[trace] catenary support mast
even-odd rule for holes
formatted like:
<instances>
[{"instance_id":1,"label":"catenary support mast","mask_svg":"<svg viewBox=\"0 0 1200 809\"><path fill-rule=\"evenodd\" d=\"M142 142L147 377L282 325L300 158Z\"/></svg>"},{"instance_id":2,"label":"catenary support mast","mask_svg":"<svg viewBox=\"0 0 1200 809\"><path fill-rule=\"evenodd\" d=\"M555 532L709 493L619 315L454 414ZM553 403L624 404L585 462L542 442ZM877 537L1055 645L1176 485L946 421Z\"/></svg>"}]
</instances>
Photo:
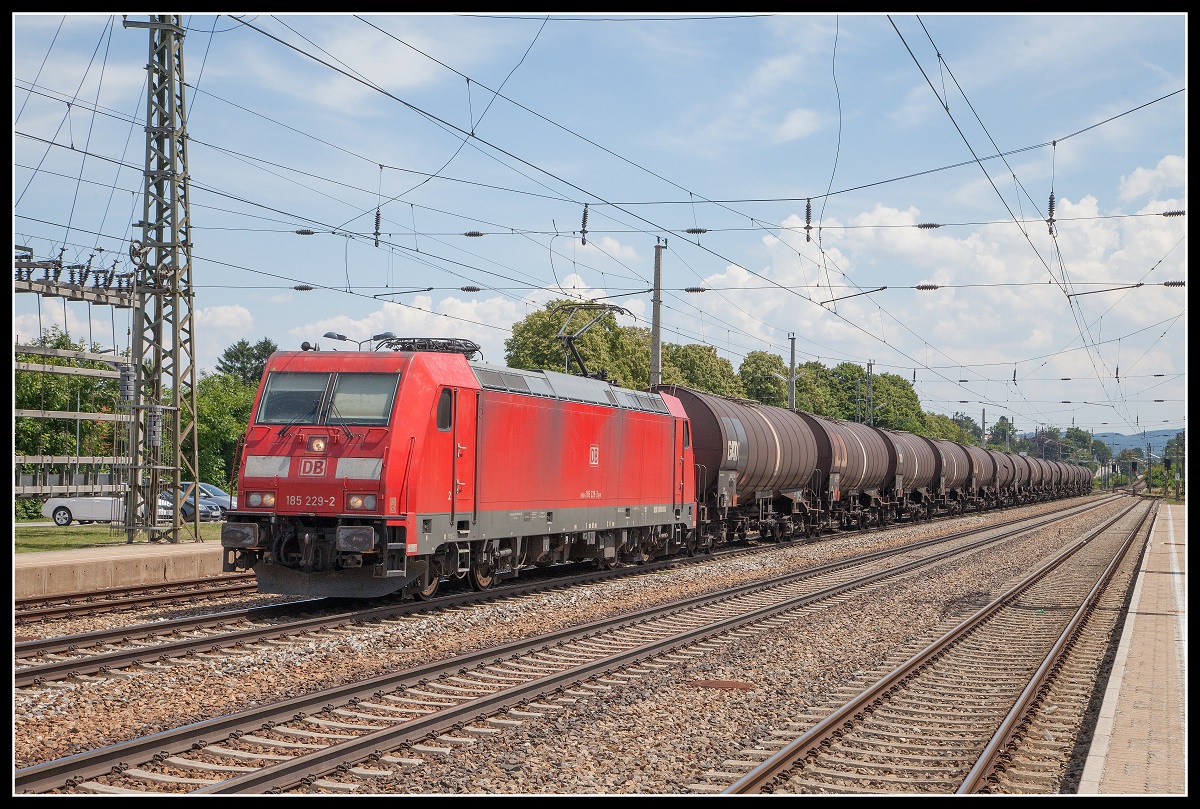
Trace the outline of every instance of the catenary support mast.
<instances>
[{"instance_id":1,"label":"catenary support mast","mask_svg":"<svg viewBox=\"0 0 1200 809\"><path fill-rule=\"evenodd\" d=\"M189 523L183 522L181 501L194 494L199 477L196 432L196 378L193 349L193 303L183 47L184 31L180 15L152 15L148 22L123 21L127 28L148 28L149 43L144 200L141 241L131 243L130 250L136 269L134 332L131 339L135 379L130 434L132 469L125 510L127 541L132 542L136 534L146 530L151 540L200 540L198 507L194 509ZM169 491L176 502L170 525L157 524L158 492ZM189 492L180 492L181 481L190 481Z\"/></svg>"}]
</instances>

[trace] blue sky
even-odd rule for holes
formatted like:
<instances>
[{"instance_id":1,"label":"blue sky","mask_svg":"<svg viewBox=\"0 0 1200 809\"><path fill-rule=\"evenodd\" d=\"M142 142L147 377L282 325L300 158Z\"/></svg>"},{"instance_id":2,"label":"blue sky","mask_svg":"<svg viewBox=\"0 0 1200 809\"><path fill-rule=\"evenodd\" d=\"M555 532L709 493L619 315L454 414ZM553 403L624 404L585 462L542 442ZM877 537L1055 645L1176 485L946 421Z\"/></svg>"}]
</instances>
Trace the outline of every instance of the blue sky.
<instances>
[{"instance_id":1,"label":"blue sky","mask_svg":"<svg viewBox=\"0 0 1200 809\"><path fill-rule=\"evenodd\" d=\"M1162 283L1187 280L1186 216L1161 216L1186 209L1186 14L1068 15L722 15L185 15L185 45L197 367L210 372L224 349L239 339L347 348L321 336L331 330L359 341L378 333L469 338L482 345L485 361L501 363L512 324L553 298L599 299L625 308L621 323L649 326L656 242L662 249L664 341L712 344L737 367L749 351L767 350L788 360L793 333L798 361L854 362L911 379L927 411L1012 418L1020 431L1044 424L1125 433L1186 426L1186 290ZM140 216L147 30L123 27L120 15L13 15L13 241L36 255L130 270L127 248ZM51 324L121 350L128 346L129 313L14 293L14 340L23 342ZM1046 221L1051 193L1055 200L1053 235Z\"/></svg>"}]
</instances>

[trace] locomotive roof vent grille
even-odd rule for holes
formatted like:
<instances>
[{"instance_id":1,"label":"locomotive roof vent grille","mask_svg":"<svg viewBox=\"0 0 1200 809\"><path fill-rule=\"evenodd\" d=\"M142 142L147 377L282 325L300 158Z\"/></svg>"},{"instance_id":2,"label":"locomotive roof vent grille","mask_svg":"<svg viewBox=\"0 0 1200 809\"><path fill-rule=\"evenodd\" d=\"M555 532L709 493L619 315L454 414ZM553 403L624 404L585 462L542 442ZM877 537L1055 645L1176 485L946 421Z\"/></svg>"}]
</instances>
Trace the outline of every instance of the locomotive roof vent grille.
<instances>
[{"instance_id":1,"label":"locomotive roof vent grille","mask_svg":"<svg viewBox=\"0 0 1200 809\"><path fill-rule=\"evenodd\" d=\"M528 383L524 377L520 375L511 373L502 373L500 375L506 387L510 390L525 392L529 392L530 388Z\"/></svg>"},{"instance_id":2,"label":"locomotive roof vent grille","mask_svg":"<svg viewBox=\"0 0 1200 809\"><path fill-rule=\"evenodd\" d=\"M459 338L392 337L381 341L376 345L376 350L382 350L389 349L395 351L426 352L461 353L469 359L482 351L481 347L471 340Z\"/></svg>"}]
</instances>

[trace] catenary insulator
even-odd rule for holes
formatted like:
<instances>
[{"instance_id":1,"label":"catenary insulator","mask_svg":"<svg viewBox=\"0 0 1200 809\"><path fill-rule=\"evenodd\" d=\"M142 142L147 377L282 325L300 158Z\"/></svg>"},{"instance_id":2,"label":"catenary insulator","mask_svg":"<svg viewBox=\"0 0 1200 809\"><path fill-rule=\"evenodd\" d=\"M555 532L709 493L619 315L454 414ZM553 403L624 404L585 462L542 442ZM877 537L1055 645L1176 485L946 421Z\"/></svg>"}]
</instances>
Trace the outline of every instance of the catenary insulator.
<instances>
[{"instance_id":1,"label":"catenary insulator","mask_svg":"<svg viewBox=\"0 0 1200 809\"><path fill-rule=\"evenodd\" d=\"M469 285L461 287L461 291L468 292L477 292L481 291L481 288L477 286Z\"/></svg>"},{"instance_id":2,"label":"catenary insulator","mask_svg":"<svg viewBox=\"0 0 1200 809\"><path fill-rule=\"evenodd\" d=\"M301 284L293 287L294 290L299 291L310 291L314 289L312 285Z\"/></svg>"},{"instance_id":3,"label":"catenary insulator","mask_svg":"<svg viewBox=\"0 0 1200 809\"><path fill-rule=\"evenodd\" d=\"M915 226L920 229L934 229L939 228L943 225L935 223L922 223Z\"/></svg>"},{"instance_id":4,"label":"catenary insulator","mask_svg":"<svg viewBox=\"0 0 1200 809\"><path fill-rule=\"evenodd\" d=\"M1174 211L1168 211L1163 213L1162 216L1167 217L1176 217L1185 215L1185 211L1181 210L1176 210Z\"/></svg>"},{"instance_id":5,"label":"catenary insulator","mask_svg":"<svg viewBox=\"0 0 1200 809\"><path fill-rule=\"evenodd\" d=\"M691 228L686 230L686 233L696 235L707 233L707 229L696 227L698 228Z\"/></svg>"},{"instance_id":6,"label":"catenary insulator","mask_svg":"<svg viewBox=\"0 0 1200 809\"><path fill-rule=\"evenodd\" d=\"M1163 283L1163 286L1168 287L1181 287L1185 286L1185 282L1181 281L1169 281Z\"/></svg>"},{"instance_id":7,"label":"catenary insulator","mask_svg":"<svg viewBox=\"0 0 1200 809\"><path fill-rule=\"evenodd\" d=\"M586 229L588 214L588 203L585 203L582 216L581 233L581 243L586 246L586 239L587 229Z\"/></svg>"},{"instance_id":8,"label":"catenary insulator","mask_svg":"<svg viewBox=\"0 0 1200 809\"><path fill-rule=\"evenodd\" d=\"M694 286L685 288L684 292L695 293L699 293L707 291L707 288L700 286Z\"/></svg>"},{"instance_id":9,"label":"catenary insulator","mask_svg":"<svg viewBox=\"0 0 1200 809\"><path fill-rule=\"evenodd\" d=\"M920 284L915 287L915 289L923 291L930 291L938 289L940 285L930 284Z\"/></svg>"},{"instance_id":10,"label":"catenary insulator","mask_svg":"<svg viewBox=\"0 0 1200 809\"><path fill-rule=\"evenodd\" d=\"M135 376L133 366L126 364L119 365L120 381L120 398L125 401L132 401L134 397L135 381Z\"/></svg>"},{"instance_id":11,"label":"catenary insulator","mask_svg":"<svg viewBox=\"0 0 1200 809\"><path fill-rule=\"evenodd\" d=\"M314 235L315 231L308 229L300 229L295 231L296 234L301 235Z\"/></svg>"},{"instance_id":12,"label":"catenary insulator","mask_svg":"<svg viewBox=\"0 0 1200 809\"><path fill-rule=\"evenodd\" d=\"M479 231L469 231L464 233L464 236L471 237L481 237L485 234Z\"/></svg>"}]
</instances>

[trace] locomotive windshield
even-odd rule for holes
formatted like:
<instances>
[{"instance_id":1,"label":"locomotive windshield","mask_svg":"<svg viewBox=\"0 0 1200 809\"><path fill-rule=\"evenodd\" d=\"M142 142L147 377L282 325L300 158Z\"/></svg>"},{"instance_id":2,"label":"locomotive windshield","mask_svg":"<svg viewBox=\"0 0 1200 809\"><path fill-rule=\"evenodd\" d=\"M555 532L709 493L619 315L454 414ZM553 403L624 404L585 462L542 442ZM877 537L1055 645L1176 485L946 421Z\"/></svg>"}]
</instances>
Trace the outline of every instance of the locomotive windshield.
<instances>
[{"instance_id":1,"label":"locomotive windshield","mask_svg":"<svg viewBox=\"0 0 1200 809\"><path fill-rule=\"evenodd\" d=\"M272 372L268 377L258 414L258 423L269 424L316 424L331 374L324 373Z\"/></svg>"},{"instance_id":2,"label":"locomotive windshield","mask_svg":"<svg viewBox=\"0 0 1200 809\"><path fill-rule=\"evenodd\" d=\"M257 423L266 424L303 425L327 424L388 425L400 375L393 373L348 373L270 372L258 414Z\"/></svg>"},{"instance_id":3,"label":"locomotive windshield","mask_svg":"<svg viewBox=\"0 0 1200 809\"><path fill-rule=\"evenodd\" d=\"M381 425L388 424L399 377L395 374L348 373L339 374L335 382L331 403L326 423L333 424Z\"/></svg>"}]
</instances>

